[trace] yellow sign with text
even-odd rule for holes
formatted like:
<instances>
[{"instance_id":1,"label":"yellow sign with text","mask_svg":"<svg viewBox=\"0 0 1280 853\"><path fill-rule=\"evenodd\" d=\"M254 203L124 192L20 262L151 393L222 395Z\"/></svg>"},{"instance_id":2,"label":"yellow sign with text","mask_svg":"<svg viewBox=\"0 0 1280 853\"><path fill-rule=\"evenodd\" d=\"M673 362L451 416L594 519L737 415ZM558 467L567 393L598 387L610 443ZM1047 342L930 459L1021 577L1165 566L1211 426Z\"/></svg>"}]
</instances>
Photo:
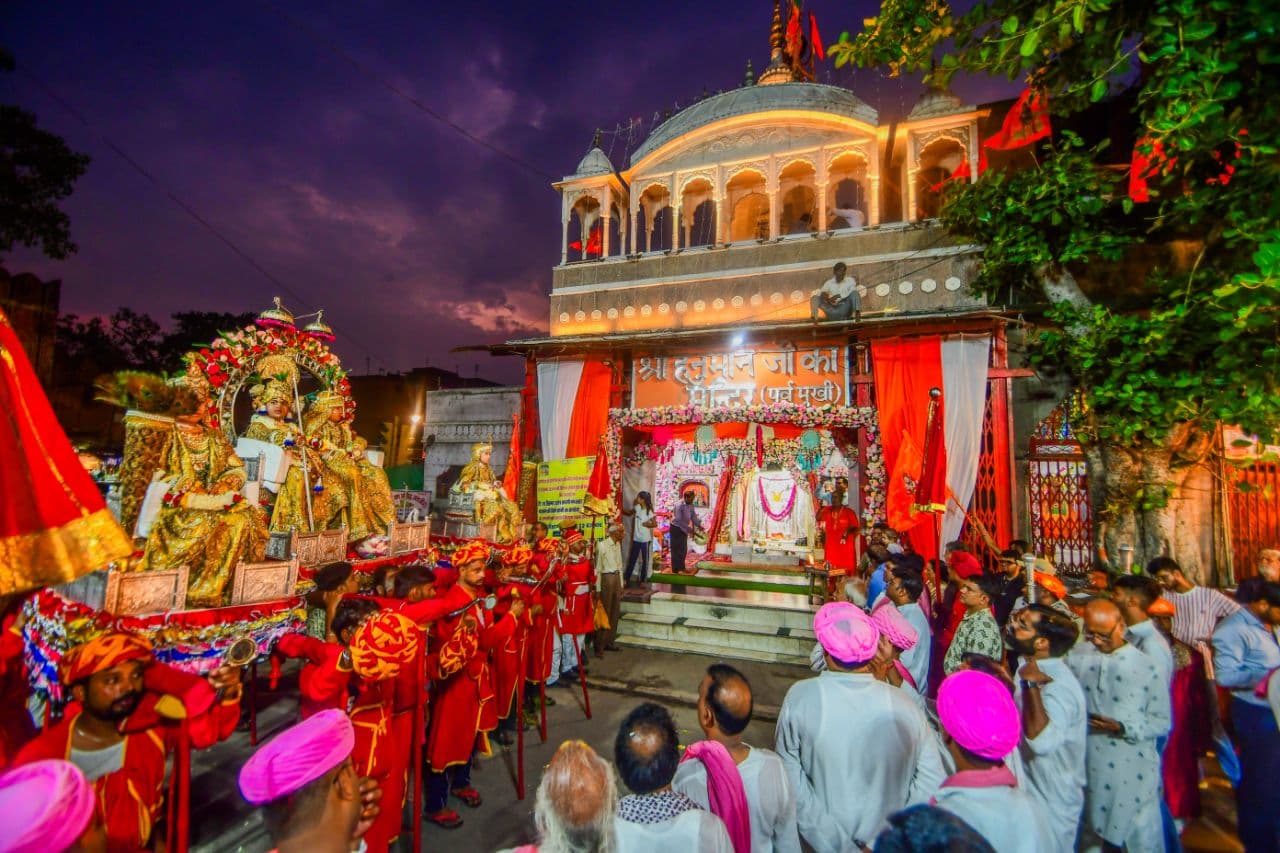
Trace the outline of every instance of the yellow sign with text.
<instances>
[{"instance_id":1,"label":"yellow sign with text","mask_svg":"<svg viewBox=\"0 0 1280 853\"><path fill-rule=\"evenodd\" d=\"M578 521L578 527L587 539L602 539L606 531L604 519L596 516L587 516L583 511L582 505L596 458L591 456L539 463L538 469L536 499L537 520L548 525L553 535L560 536L560 526L570 519Z\"/></svg>"}]
</instances>

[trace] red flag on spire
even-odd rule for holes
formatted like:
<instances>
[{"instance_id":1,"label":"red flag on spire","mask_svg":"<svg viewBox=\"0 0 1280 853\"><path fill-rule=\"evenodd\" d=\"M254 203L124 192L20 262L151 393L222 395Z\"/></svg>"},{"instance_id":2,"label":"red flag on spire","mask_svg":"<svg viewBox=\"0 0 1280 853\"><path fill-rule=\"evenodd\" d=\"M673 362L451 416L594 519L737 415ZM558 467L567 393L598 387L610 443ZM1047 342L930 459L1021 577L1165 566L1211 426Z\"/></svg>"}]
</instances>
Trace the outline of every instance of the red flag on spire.
<instances>
[{"instance_id":1,"label":"red flag on spire","mask_svg":"<svg viewBox=\"0 0 1280 853\"><path fill-rule=\"evenodd\" d=\"M515 501L519 499L517 498L522 470L522 460L520 436L521 435L519 413L513 415L513 430L508 458L502 484L503 489L509 499Z\"/></svg>"},{"instance_id":2,"label":"red flag on spire","mask_svg":"<svg viewBox=\"0 0 1280 853\"><path fill-rule=\"evenodd\" d=\"M810 11L809 16L810 40L812 48L818 60L825 61L825 52L815 16Z\"/></svg>"},{"instance_id":3,"label":"red flag on spire","mask_svg":"<svg viewBox=\"0 0 1280 853\"><path fill-rule=\"evenodd\" d=\"M1011 150L1028 145L1040 139L1050 136L1051 130L1046 98L1044 94L1027 88L1017 100L1006 115L1001 130L983 142L983 147L999 150Z\"/></svg>"},{"instance_id":4,"label":"red flag on spire","mask_svg":"<svg viewBox=\"0 0 1280 853\"><path fill-rule=\"evenodd\" d=\"M798 61L803 48L802 43L801 12L799 3L793 0L786 31L786 44L788 53L793 61Z\"/></svg>"},{"instance_id":5,"label":"red flag on spire","mask_svg":"<svg viewBox=\"0 0 1280 853\"><path fill-rule=\"evenodd\" d=\"M617 508L612 498L613 488L607 456L607 442L602 439L599 443L596 460L592 469L586 493L583 499L583 508L587 513L611 518L617 514Z\"/></svg>"}]
</instances>

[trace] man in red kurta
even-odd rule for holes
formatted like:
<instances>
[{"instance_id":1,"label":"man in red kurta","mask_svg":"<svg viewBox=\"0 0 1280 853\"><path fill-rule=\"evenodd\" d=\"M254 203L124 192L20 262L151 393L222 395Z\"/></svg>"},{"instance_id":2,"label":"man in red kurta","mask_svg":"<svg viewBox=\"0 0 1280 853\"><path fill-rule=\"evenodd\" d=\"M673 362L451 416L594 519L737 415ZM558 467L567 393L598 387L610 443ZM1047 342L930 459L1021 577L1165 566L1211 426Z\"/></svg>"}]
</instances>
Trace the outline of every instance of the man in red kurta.
<instances>
[{"instance_id":1,"label":"man in red kurta","mask_svg":"<svg viewBox=\"0 0 1280 853\"><path fill-rule=\"evenodd\" d=\"M480 806L480 795L470 784L471 759L480 734L496 728L498 719L488 655L508 641L525 612L524 601L514 600L508 615L497 619L480 604L450 618L442 616L433 623L427 670L433 681L431 717L428 729L427 758L429 770L425 819L446 828L456 828L463 820L447 806L450 793L472 808ZM457 583L436 602L443 613L451 612L473 603L483 591L484 569L489 557L489 547L481 541L470 541L457 548L452 559L459 574ZM477 639L477 647L468 654L454 640L460 626Z\"/></svg>"},{"instance_id":2,"label":"man in red kurta","mask_svg":"<svg viewBox=\"0 0 1280 853\"><path fill-rule=\"evenodd\" d=\"M185 713L190 744L201 749L229 737L240 717L240 672L224 665L203 679L155 662L150 644L143 638L121 632L102 636L74 648L63 659L59 676L73 698L60 722L47 728L19 752L15 765L45 759L62 759L77 764L96 792L98 816L106 828L108 853L135 853L151 844L162 806L166 755L180 744L180 722L161 716L167 705Z\"/></svg>"},{"instance_id":3,"label":"man in red kurta","mask_svg":"<svg viewBox=\"0 0 1280 853\"><path fill-rule=\"evenodd\" d=\"M856 565L856 541L860 527L857 514L845 504L847 481L843 478L838 478L833 489L831 505L823 507L819 513L818 520L825 561L829 564L831 581L854 572Z\"/></svg>"},{"instance_id":4,"label":"man in red kurta","mask_svg":"<svg viewBox=\"0 0 1280 853\"><path fill-rule=\"evenodd\" d=\"M558 615L558 629L561 636L561 660L570 664L568 668L563 670L557 683L570 688L579 676L580 657L584 650L586 635L594 631L594 613L592 593L595 587L596 577L593 565L587 555L587 544L581 532L575 526L567 529L564 540L568 547L568 554L563 568L564 574L563 583L564 605Z\"/></svg>"},{"instance_id":5,"label":"man in red kurta","mask_svg":"<svg viewBox=\"0 0 1280 853\"><path fill-rule=\"evenodd\" d=\"M497 604L493 612L496 619L508 614L515 600L526 601L525 611L509 638L493 649L491 661L495 695L495 708L500 721L495 740L504 745L510 745L512 741L511 733L517 724L515 704L518 684L523 675L523 659L533 615L526 600L531 586L512 580L513 576L522 577L526 575L533 558L533 552L528 546L517 543L502 555L501 567L498 571L486 574L486 590L497 597Z\"/></svg>"}]
</instances>

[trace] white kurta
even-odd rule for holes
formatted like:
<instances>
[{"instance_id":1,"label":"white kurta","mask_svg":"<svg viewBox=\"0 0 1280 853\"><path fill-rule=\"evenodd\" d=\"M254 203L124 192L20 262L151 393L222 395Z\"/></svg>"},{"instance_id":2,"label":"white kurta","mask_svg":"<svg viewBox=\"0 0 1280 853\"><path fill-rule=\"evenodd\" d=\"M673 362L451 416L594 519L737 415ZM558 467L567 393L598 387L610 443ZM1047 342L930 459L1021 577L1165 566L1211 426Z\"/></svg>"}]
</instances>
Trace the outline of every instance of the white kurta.
<instances>
[{"instance_id":1,"label":"white kurta","mask_svg":"<svg viewBox=\"0 0 1280 853\"><path fill-rule=\"evenodd\" d=\"M1170 688L1175 667L1172 652L1168 642L1158 629L1154 620L1148 619L1127 628L1126 640L1148 656L1159 671L1166 689Z\"/></svg>"},{"instance_id":2,"label":"white kurta","mask_svg":"<svg viewBox=\"0 0 1280 853\"><path fill-rule=\"evenodd\" d=\"M637 823L619 818L615 823L616 853L652 853L656 851L669 853L734 853L733 846L723 822L719 818L707 811L699 809L686 811L671 819L653 823Z\"/></svg>"},{"instance_id":3,"label":"white kurta","mask_svg":"<svg viewBox=\"0 0 1280 853\"><path fill-rule=\"evenodd\" d=\"M889 815L909 805L925 802L940 786L944 776L935 738L924 714L906 692L877 680L867 673L826 672L793 685L786 694L776 726L776 747L796 796L798 824L802 838L818 853L851 850L855 842L872 843Z\"/></svg>"},{"instance_id":4,"label":"white kurta","mask_svg":"<svg viewBox=\"0 0 1280 853\"><path fill-rule=\"evenodd\" d=\"M1072 655L1068 662L1074 669L1086 696L1088 713L1115 719L1124 726L1123 738L1090 731L1087 738L1087 759L1086 820L1094 832L1113 845L1126 845L1129 853L1164 850L1159 800L1161 783L1160 757L1155 740L1170 731L1171 715L1169 691L1150 659L1134 645L1126 644L1110 654Z\"/></svg>"},{"instance_id":5,"label":"white kurta","mask_svg":"<svg viewBox=\"0 0 1280 853\"><path fill-rule=\"evenodd\" d=\"M1038 661L1039 670L1054 680L1038 689L1050 723L1033 739L1023 738L1018 753L1023 761L1019 777L1026 792L1036 803L1052 829L1053 844L1048 850L1064 853L1074 852L1080 818L1083 811L1086 778L1087 717L1085 692L1074 674L1061 658L1049 658ZM1024 696L1019 686L1017 701L1022 709Z\"/></svg>"},{"instance_id":6,"label":"white kurta","mask_svg":"<svg viewBox=\"0 0 1280 853\"><path fill-rule=\"evenodd\" d=\"M737 765L744 787L749 810L753 853L801 853L796 814L796 799L787 780L785 769L779 756L771 750L752 747L746 759ZM672 784L674 789L709 810L706 767L701 761L687 760L680 764Z\"/></svg>"},{"instance_id":7,"label":"white kurta","mask_svg":"<svg viewBox=\"0 0 1280 853\"><path fill-rule=\"evenodd\" d=\"M989 787L944 787L933 797L937 806L959 817L985 838L997 853L1044 853L1057 848L1048 823L1039 805L1027 792L1016 786L1001 785Z\"/></svg>"},{"instance_id":8,"label":"white kurta","mask_svg":"<svg viewBox=\"0 0 1280 853\"><path fill-rule=\"evenodd\" d=\"M931 645L931 632L928 619L918 603L909 603L898 607L899 611L917 631L917 643L913 648L902 653L900 659L902 663L911 673L916 683L916 688L922 695L927 691L930 665Z\"/></svg>"}]
</instances>

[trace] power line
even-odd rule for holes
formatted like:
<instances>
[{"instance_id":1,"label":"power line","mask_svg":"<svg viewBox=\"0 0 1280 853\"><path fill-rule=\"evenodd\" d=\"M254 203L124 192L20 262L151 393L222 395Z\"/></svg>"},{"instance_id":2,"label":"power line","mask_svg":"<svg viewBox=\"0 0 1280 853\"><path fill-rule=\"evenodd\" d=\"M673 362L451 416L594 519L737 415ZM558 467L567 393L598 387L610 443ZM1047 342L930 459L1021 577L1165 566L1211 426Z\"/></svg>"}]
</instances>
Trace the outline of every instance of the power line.
<instances>
[{"instance_id":1,"label":"power line","mask_svg":"<svg viewBox=\"0 0 1280 853\"><path fill-rule=\"evenodd\" d=\"M315 28L286 11L270 0L260 0L263 4L288 23L301 30L312 40L352 66L358 71L427 115L474 143L543 179L554 182L558 178L516 155L476 135L380 75L336 43L324 37Z\"/></svg>"},{"instance_id":2,"label":"power line","mask_svg":"<svg viewBox=\"0 0 1280 853\"><path fill-rule=\"evenodd\" d=\"M82 113L45 83L25 68L18 69L45 94L98 138L108 148L214 237L301 307L307 310L315 306L274 275L185 201L173 192L136 160L91 123ZM344 333L344 338L354 344L366 354L389 368L390 364L353 336Z\"/></svg>"}]
</instances>

